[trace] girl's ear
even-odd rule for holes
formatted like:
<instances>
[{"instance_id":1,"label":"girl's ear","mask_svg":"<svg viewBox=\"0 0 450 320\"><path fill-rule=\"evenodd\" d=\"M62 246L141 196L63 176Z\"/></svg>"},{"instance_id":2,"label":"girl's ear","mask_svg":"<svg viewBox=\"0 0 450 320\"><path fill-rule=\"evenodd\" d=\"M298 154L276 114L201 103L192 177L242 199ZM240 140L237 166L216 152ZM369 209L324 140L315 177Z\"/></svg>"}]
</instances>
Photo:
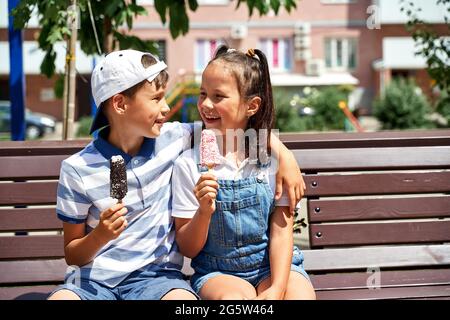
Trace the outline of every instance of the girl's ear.
<instances>
[{"instance_id":1,"label":"girl's ear","mask_svg":"<svg viewBox=\"0 0 450 320\"><path fill-rule=\"evenodd\" d=\"M126 97L123 95L119 93L119 94L114 95L111 100L111 103L113 111L119 114L123 114L125 111L127 107L126 102Z\"/></svg>"},{"instance_id":2,"label":"girl's ear","mask_svg":"<svg viewBox=\"0 0 450 320\"><path fill-rule=\"evenodd\" d=\"M258 112L259 109L261 104L261 98L259 97L252 97L247 104L247 111L246 115L248 119L249 118Z\"/></svg>"}]
</instances>

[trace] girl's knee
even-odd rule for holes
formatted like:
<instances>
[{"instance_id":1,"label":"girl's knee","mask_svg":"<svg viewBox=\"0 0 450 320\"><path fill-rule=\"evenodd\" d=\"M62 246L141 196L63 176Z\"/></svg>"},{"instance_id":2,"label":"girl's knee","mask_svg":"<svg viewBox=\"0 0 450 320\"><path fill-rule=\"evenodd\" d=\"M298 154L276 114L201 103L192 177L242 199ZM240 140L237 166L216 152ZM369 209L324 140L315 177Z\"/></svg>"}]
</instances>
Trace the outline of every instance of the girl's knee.
<instances>
[{"instance_id":1,"label":"girl's knee","mask_svg":"<svg viewBox=\"0 0 450 320\"><path fill-rule=\"evenodd\" d=\"M285 300L316 300L316 296L315 291L310 281L306 277L299 273L295 272L291 272L288 283L287 289L285 295Z\"/></svg>"},{"instance_id":2,"label":"girl's knee","mask_svg":"<svg viewBox=\"0 0 450 320\"><path fill-rule=\"evenodd\" d=\"M218 296L218 300L249 300L255 298L255 295L252 295L246 292L233 292L229 291L231 292L223 292Z\"/></svg>"}]
</instances>

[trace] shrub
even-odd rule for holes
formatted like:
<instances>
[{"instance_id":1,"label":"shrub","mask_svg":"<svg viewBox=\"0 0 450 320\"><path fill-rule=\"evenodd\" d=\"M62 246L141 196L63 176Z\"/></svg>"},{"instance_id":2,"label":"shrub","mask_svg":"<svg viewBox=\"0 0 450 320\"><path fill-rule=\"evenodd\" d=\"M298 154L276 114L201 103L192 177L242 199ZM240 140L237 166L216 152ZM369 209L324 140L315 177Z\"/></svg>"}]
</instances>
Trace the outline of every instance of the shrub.
<instances>
[{"instance_id":1,"label":"shrub","mask_svg":"<svg viewBox=\"0 0 450 320\"><path fill-rule=\"evenodd\" d=\"M348 88L330 87L326 87L312 94L308 97L306 99L305 105L309 106L314 110L314 114L312 117L312 126L314 130L344 130L345 124L345 114L339 109L339 101L347 101L348 95Z\"/></svg>"},{"instance_id":2,"label":"shrub","mask_svg":"<svg viewBox=\"0 0 450 320\"><path fill-rule=\"evenodd\" d=\"M300 117L298 111L298 107L291 105L292 98L292 94L290 94L286 91L281 89L274 89L273 93L274 97L275 111L275 122L274 127L282 132L295 132L308 130L309 128L307 123L308 121L307 117L305 118Z\"/></svg>"},{"instance_id":3,"label":"shrub","mask_svg":"<svg viewBox=\"0 0 450 320\"><path fill-rule=\"evenodd\" d=\"M79 118L78 125L79 123L78 128L76 134L77 137L88 137L90 136L89 132L92 124L93 118L92 116L83 116Z\"/></svg>"},{"instance_id":4,"label":"shrub","mask_svg":"<svg viewBox=\"0 0 450 320\"><path fill-rule=\"evenodd\" d=\"M374 114L382 124L382 129L397 129L428 128L433 126L426 116L431 113L431 109L425 97L420 91L412 79L407 80L403 79L394 79L385 89L384 95L374 101Z\"/></svg>"}]
</instances>

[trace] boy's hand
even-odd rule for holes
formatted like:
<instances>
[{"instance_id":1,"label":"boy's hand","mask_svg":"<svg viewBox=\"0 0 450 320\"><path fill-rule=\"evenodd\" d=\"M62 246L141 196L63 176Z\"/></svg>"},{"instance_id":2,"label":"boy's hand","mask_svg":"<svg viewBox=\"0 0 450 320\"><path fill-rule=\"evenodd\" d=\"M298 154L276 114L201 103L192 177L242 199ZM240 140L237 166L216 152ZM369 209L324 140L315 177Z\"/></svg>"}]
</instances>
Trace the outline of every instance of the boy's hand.
<instances>
[{"instance_id":1,"label":"boy's hand","mask_svg":"<svg viewBox=\"0 0 450 320\"><path fill-rule=\"evenodd\" d=\"M276 177L276 186L275 199L277 200L281 197L283 189L283 183L286 188L289 199L290 212L293 213L295 209L297 204L303 196L306 188L300 169L294 156L292 152L288 150L288 152L283 153L283 157L280 158L279 166L279 170Z\"/></svg>"},{"instance_id":2,"label":"boy's hand","mask_svg":"<svg viewBox=\"0 0 450 320\"><path fill-rule=\"evenodd\" d=\"M106 243L112 240L117 238L123 231L127 225L127 219L123 216L127 213L127 209L123 203L117 203L110 208L104 211L100 215L100 220L97 226L93 231L97 237L101 241Z\"/></svg>"},{"instance_id":3,"label":"boy's hand","mask_svg":"<svg viewBox=\"0 0 450 320\"><path fill-rule=\"evenodd\" d=\"M205 214L211 216L214 212L216 208L215 201L217 195L217 191L219 187L217 182L217 178L211 173L204 173L199 179L193 191L200 205L199 210L200 214Z\"/></svg>"}]
</instances>

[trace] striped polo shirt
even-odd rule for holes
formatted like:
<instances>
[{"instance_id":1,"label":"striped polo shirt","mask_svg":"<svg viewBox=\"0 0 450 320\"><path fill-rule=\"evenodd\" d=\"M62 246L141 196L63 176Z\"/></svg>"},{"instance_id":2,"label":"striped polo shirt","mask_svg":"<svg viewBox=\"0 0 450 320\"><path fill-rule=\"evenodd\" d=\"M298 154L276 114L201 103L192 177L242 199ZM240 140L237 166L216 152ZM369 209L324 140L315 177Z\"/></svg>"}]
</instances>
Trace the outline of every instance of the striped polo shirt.
<instances>
[{"instance_id":1,"label":"striped polo shirt","mask_svg":"<svg viewBox=\"0 0 450 320\"><path fill-rule=\"evenodd\" d=\"M160 136L154 139L146 138L138 154L132 157L112 145L104 138L106 132L101 132L98 138L90 143L82 150L62 162L57 194L57 215L62 221L75 224L86 223L86 234L91 231L98 225L100 213L114 205L118 201L110 197L110 158L115 155L121 155L126 162L128 191L123 201L128 210L126 216L128 226L117 239L112 240L100 250L92 261L80 269L81 278L87 278L104 284L109 287L114 287L133 271L141 269L154 267L181 270L183 259L175 243L174 223L171 214L171 176L174 162L182 152L190 147L190 138L194 125L174 122L162 125Z\"/></svg>"}]
</instances>

